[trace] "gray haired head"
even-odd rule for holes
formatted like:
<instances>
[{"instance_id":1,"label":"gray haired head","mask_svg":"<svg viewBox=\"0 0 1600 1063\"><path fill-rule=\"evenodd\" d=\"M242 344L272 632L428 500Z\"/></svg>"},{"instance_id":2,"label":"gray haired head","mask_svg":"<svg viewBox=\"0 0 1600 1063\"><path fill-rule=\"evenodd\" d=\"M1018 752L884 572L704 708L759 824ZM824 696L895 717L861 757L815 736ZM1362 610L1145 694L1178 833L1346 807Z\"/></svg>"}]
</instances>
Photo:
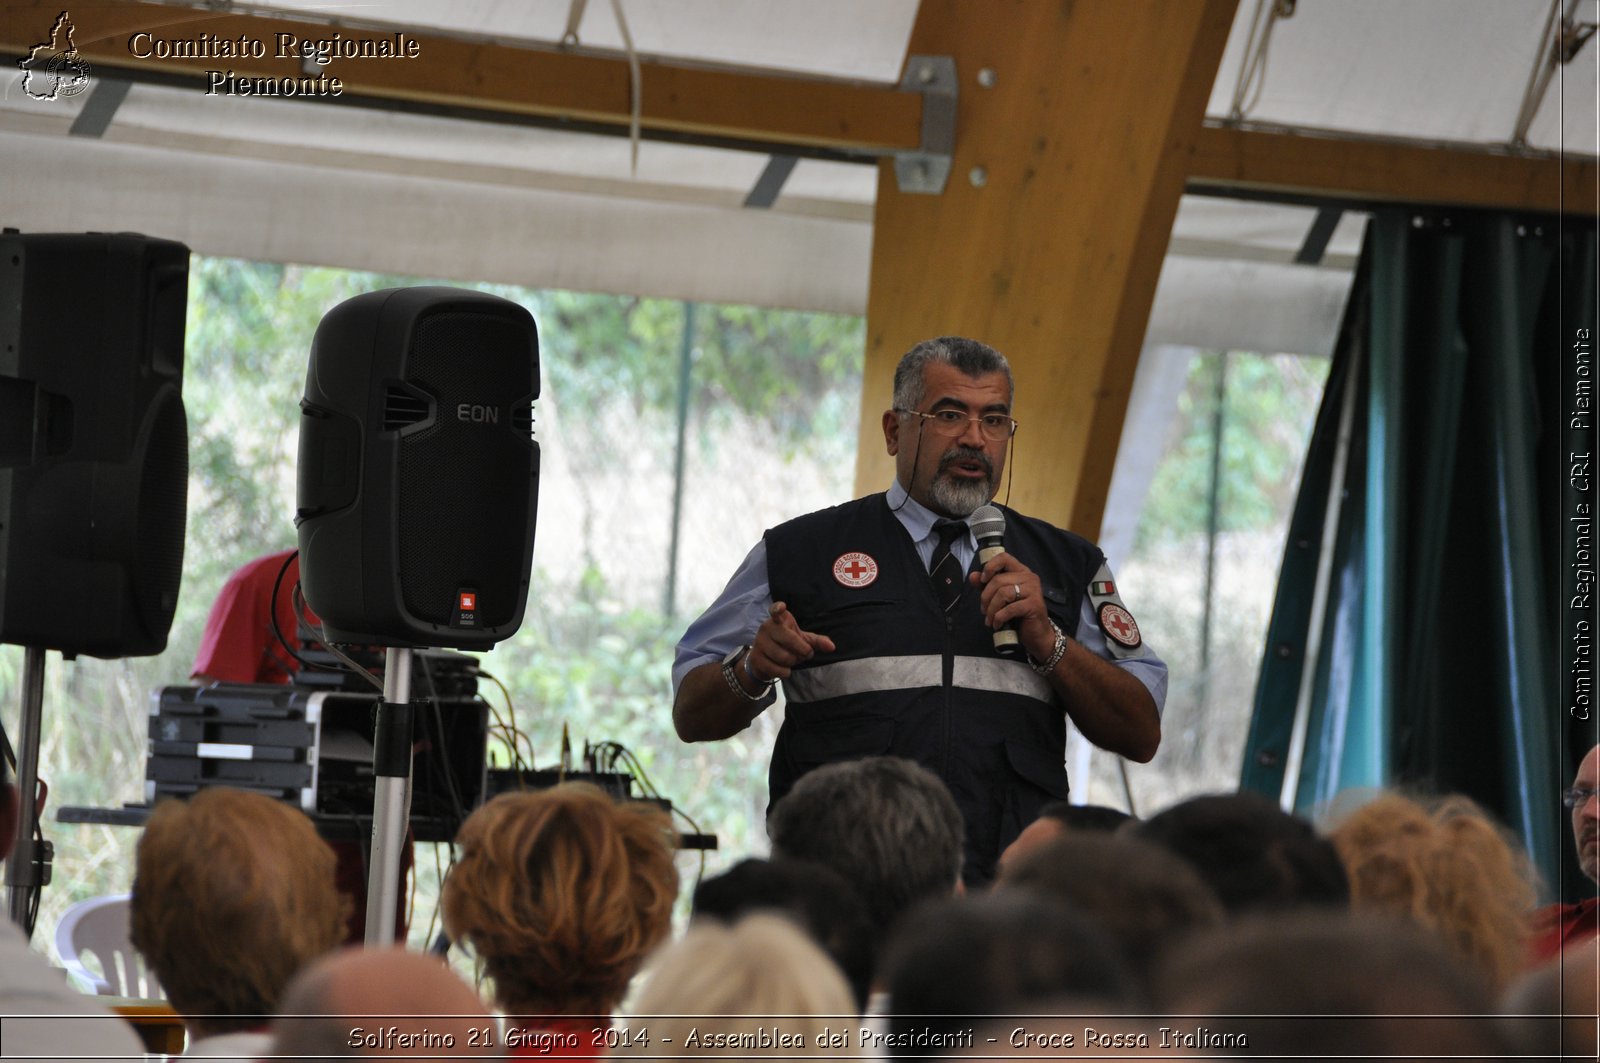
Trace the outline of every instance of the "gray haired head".
<instances>
[{"instance_id":1,"label":"gray haired head","mask_svg":"<svg viewBox=\"0 0 1600 1063\"><path fill-rule=\"evenodd\" d=\"M978 341L961 337L948 336L921 341L901 358L894 373L893 404L895 409L918 410L924 398L924 382L927 365L937 363L951 365L969 377L976 378L993 373L1003 373L1007 381L1008 401L1014 398L1014 381L1007 359L996 350Z\"/></svg>"},{"instance_id":2,"label":"gray haired head","mask_svg":"<svg viewBox=\"0 0 1600 1063\"><path fill-rule=\"evenodd\" d=\"M871 757L829 764L806 773L770 811L768 828L775 856L812 861L831 868L857 889L880 933L919 900L953 894L961 874L964 828L959 808L940 777L914 762L898 757Z\"/></svg>"}]
</instances>

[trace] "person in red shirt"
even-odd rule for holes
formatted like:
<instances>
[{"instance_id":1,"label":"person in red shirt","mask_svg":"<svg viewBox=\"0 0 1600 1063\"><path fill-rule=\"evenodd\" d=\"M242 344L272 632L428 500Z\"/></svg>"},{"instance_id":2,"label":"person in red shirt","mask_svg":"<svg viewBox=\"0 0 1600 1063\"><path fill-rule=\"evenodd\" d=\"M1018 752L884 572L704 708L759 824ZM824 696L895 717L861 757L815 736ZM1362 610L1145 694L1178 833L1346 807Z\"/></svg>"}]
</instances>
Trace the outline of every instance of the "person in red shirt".
<instances>
[{"instance_id":1,"label":"person in red shirt","mask_svg":"<svg viewBox=\"0 0 1600 1063\"><path fill-rule=\"evenodd\" d=\"M307 606L302 613L296 611L295 589L299 582L298 550L283 550L254 559L237 569L226 582L212 605L191 671L191 680L203 686L214 682L280 684L291 683L300 666L294 655L300 651L299 624L301 615L313 626L321 623ZM363 846L357 841L335 840L329 842L337 857L337 887L352 901L346 925L346 942L360 944L365 935L367 864ZM408 894L413 855L410 839L402 851L400 897L395 920L397 940L404 942L409 926L409 914L404 899Z\"/></svg>"},{"instance_id":2,"label":"person in red shirt","mask_svg":"<svg viewBox=\"0 0 1600 1063\"><path fill-rule=\"evenodd\" d=\"M1585 757L1578 768L1572 787L1563 793L1563 802L1571 811L1572 827L1580 868L1590 880L1600 884L1600 745L1596 745ZM1558 956L1568 945L1593 939L1600 931L1600 897L1592 897L1574 903L1549 905L1534 911L1531 928L1530 966L1537 966Z\"/></svg>"},{"instance_id":3,"label":"person in red shirt","mask_svg":"<svg viewBox=\"0 0 1600 1063\"><path fill-rule=\"evenodd\" d=\"M301 646L292 591L299 582L298 550L285 550L259 557L236 570L226 582L213 603L190 676L196 683L289 683L299 666L274 633L272 620L296 653ZM278 589L276 602L271 605L275 585ZM316 623L308 608L307 620Z\"/></svg>"}]
</instances>

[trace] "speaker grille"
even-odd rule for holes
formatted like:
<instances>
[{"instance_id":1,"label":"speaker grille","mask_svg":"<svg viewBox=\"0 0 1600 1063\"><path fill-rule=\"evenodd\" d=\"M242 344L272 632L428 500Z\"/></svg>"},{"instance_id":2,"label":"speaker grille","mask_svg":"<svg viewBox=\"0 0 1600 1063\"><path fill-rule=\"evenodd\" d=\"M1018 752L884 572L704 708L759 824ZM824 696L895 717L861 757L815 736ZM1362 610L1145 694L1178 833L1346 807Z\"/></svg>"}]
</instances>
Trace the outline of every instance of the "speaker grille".
<instances>
[{"instance_id":1,"label":"speaker grille","mask_svg":"<svg viewBox=\"0 0 1600 1063\"><path fill-rule=\"evenodd\" d=\"M536 451L528 438L531 414L523 422L509 400L535 394L536 351L526 321L487 311L441 311L419 321L408 357L404 381L437 396L438 416L431 427L401 438L399 469L399 553L404 604L413 615L436 624L449 624L459 588L477 590L480 626L510 624L520 613L522 589L518 581L524 549L532 533L527 519Z\"/></svg>"}]
</instances>

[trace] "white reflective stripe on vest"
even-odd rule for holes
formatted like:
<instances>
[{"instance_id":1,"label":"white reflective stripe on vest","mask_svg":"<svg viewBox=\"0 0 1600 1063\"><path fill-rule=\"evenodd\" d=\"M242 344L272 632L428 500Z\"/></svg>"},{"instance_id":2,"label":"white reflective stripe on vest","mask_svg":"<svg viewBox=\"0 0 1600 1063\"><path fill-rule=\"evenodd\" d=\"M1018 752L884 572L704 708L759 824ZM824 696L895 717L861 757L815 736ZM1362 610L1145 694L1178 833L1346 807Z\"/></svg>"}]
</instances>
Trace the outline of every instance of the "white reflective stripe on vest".
<instances>
[{"instance_id":1,"label":"white reflective stripe on vest","mask_svg":"<svg viewBox=\"0 0 1600 1063\"><path fill-rule=\"evenodd\" d=\"M834 663L796 670L784 682L785 697L790 701L799 703L819 701L849 695L940 686L942 682L942 658L938 655L868 658ZM1024 663L997 658L959 656L954 659L952 682L956 688L1022 696L1049 703L1055 699L1049 682Z\"/></svg>"}]
</instances>

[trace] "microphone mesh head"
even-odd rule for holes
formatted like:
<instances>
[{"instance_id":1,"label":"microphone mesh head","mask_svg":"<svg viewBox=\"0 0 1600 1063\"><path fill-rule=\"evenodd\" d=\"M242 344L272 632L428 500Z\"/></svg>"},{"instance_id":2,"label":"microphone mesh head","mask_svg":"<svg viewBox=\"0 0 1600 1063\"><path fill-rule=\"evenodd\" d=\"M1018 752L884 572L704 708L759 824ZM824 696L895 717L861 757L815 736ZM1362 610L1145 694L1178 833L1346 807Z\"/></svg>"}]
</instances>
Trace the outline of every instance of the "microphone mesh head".
<instances>
[{"instance_id":1,"label":"microphone mesh head","mask_svg":"<svg viewBox=\"0 0 1600 1063\"><path fill-rule=\"evenodd\" d=\"M978 508L972 513L969 524L975 538L980 541L989 538L1002 538L1006 524L1004 515L999 508L991 504L986 504Z\"/></svg>"}]
</instances>

